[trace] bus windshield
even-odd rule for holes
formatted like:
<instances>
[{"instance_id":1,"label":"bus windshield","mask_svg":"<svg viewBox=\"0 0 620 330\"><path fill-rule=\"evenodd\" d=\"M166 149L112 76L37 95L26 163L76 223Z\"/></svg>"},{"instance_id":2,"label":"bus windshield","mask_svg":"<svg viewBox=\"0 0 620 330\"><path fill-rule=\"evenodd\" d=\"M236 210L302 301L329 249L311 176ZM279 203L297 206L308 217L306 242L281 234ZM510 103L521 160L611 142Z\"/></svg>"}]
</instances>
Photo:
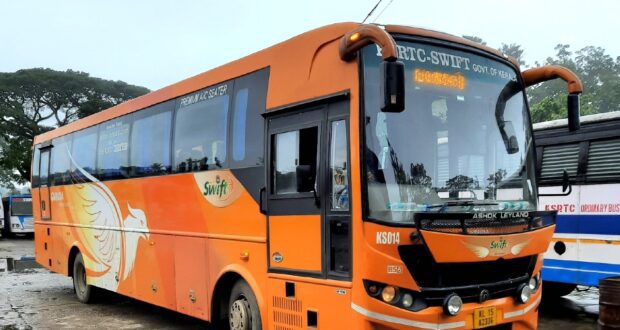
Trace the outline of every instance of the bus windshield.
<instances>
[{"instance_id":1,"label":"bus windshield","mask_svg":"<svg viewBox=\"0 0 620 330\"><path fill-rule=\"evenodd\" d=\"M11 215L14 216L23 216L21 215L31 216L32 214L32 203L31 199L17 199L17 198L12 200L11 205Z\"/></svg>"},{"instance_id":2,"label":"bus windshield","mask_svg":"<svg viewBox=\"0 0 620 330\"><path fill-rule=\"evenodd\" d=\"M531 126L522 85L518 82L515 70L502 62L468 52L426 44L398 41L399 58L405 65L405 110L400 113L385 113L380 111L380 54L376 46L367 46L363 51L363 72L365 127L365 151L366 207L369 218L384 221L412 221L415 212L466 212L536 210L536 193Z\"/></svg>"}]
</instances>

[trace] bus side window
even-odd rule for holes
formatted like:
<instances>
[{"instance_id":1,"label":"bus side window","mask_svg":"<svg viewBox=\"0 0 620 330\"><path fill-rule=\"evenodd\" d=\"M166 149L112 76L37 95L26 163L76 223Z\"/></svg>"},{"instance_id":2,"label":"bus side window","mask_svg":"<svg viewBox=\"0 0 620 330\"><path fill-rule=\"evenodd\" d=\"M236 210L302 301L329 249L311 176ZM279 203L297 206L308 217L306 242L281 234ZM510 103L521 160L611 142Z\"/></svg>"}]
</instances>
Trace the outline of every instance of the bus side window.
<instances>
[{"instance_id":1,"label":"bus side window","mask_svg":"<svg viewBox=\"0 0 620 330\"><path fill-rule=\"evenodd\" d=\"M85 181L89 181L82 172L82 170L94 176L96 167L97 144L98 126L93 126L74 133L74 136L72 144L71 155L75 163L71 164L72 177L68 180L75 180L78 182ZM68 184L72 182L64 182Z\"/></svg>"},{"instance_id":2,"label":"bus side window","mask_svg":"<svg viewBox=\"0 0 620 330\"><path fill-rule=\"evenodd\" d=\"M51 157L50 185L54 185L71 184L71 176L70 174L71 164L69 156L69 151L71 150L72 138L72 134L70 134L65 136L53 139L53 149Z\"/></svg>"},{"instance_id":3,"label":"bus side window","mask_svg":"<svg viewBox=\"0 0 620 330\"><path fill-rule=\"evenodd\" d=\"M140 111L135 114L134 120L131 132L130 163L130 175L134 177L139 177L153 175L162 175L170 172L170 143L171 133L172 111L174 105L174 101L169 101Z\"/></svg>"},{"instance_id":4,"label":"bus side window","mask_svg":"<svg viewBox=\"0 0 620 330\"><path fill-rule=\"evenodd\" d=\"M318 126L311 127L277 134L273 136L274 150L273 154L275 166L273 176L274 180L275 194L281 195L311 192L315 190L316 186L318 135Z\"/></svg>"},{"instance_id":5,"label":"bus side window","mask_svg":"<svg viewBox=\"0 0 620 330\"><path fill-rule=\"evenodd\" d=\"M105 122L99 125L97 168L98 176L100 180L116 179L128 177L128 164L129 135L131 116L124 116L117 119Z\"/></svg>"},{"instance_id":6,"label":"bus side window","mask_svg":"<svg viewBox=\"0 0 620 330\"><path fill-rule=\"evenodd\" d=\"M264 165L264 119L262 115L265 113L267 88L270 69L266 68L235 79L234 86L233 108L231 119L231 152L232 156L229 162L231 168L244 168Z\"/></svg>"},{"instance_id":7,"label":"bus side window","mask_svg":"<svg viewBox=\"0 0 620 330\"><path fill-rule=\"evenodd\" d=\"M32 174L32 180L31 184L32 188L36 188L40 186L40 170L39 166L40 160L40 145L35 145L33 152L32 169L31 168Z\"/></svg>"},{"instance_id":8,"label":"bus side window","mask_svg":"<svg viewBox=\"0 0 620 330\"><path fill-rule=\"evenodd\" d=\"M229 90L227 86L223 84L180 98L177 107L174 131L174 172L191 172L225 168L227 155L226 156L229 99L229 95L221 95L210 98L201 96L212 90Z\"/></svg>"}]
</instances>

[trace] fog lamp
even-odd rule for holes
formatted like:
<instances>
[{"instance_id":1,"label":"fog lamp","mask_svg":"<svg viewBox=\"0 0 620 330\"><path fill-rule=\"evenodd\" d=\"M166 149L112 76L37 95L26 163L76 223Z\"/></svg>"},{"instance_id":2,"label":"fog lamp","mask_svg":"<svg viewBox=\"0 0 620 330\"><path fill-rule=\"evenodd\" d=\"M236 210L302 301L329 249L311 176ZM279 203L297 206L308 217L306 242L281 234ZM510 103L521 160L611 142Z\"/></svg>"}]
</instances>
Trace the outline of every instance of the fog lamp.
<instances>
[{"instance_id":1,"label":"fog lamp","mask_svg":"<svg viewBox=\"0 0 620 330\"><path fill-rule=\"evenodd\" d=\"M453 316L457 315L460 311L463 303L461 298L455 293L453 293L449 295L444 299L443 307L444 313Z\"/></svg>"},{"instance_id":2,"label":"fog lamp","mask_svg":"<svg viewBox=\"0 0 620 330\"><path fill-rule=\"evenodd\" d=\"M406 293L402 295L402 300L401 302L404 307L407 308L411 307L413 304L413 297L411 294L407 293Z\"/></svg>"},{"instance_id":3,"label":"fog lamp","mask_svg":"<svg viewBox=\"0 0 620 330\"><path fill-rule=\"evenodd\" d=\"M517 300L522 303L527 303L529 300L531 296L531 290L529 284L522 284L518 287L517 292Z\"/></svg>"},{"instance_id":4,"label":"fog lamp","mask_svg":"<svg viewBox=\"0 0 620 330\"><path fill-rule=\"evenodd\" d=\"M398 289L396 287L387 285L389 286L384 287L381 293L381 296L384 302L391 303L395 301L398 293Z\"/></svg>"}]
</instances>

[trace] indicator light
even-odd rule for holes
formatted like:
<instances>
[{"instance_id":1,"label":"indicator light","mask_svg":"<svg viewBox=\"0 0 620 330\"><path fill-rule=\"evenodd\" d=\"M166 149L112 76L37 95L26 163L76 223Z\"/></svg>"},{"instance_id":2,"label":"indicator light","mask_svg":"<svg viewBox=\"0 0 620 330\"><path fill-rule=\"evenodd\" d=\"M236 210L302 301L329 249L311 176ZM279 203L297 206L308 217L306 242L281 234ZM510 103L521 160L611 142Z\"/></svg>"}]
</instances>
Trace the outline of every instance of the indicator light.
<instances>
[{"instance_id":1,"label":"indicator light","mask_svg":"<svg viewBox=\"0 0 620 330\"><path fill-rule=\"evenodd\" d=\"M355 42L355 41L359 40L360 36L360 35L357 31L356 33L352 34L349 38L350 41Z\"/></svg>"},{"instance_id":2,"label":"indicator light","mask_svg":"<svg viewBox=\"0 0 620 330\"><path fill-rule=\"evenodd\" d=\"M395 301L398 293L398 289L392 286L386 286L381 293L382 300L388 303L391 303Z\"/></svg>"}]
</instances>

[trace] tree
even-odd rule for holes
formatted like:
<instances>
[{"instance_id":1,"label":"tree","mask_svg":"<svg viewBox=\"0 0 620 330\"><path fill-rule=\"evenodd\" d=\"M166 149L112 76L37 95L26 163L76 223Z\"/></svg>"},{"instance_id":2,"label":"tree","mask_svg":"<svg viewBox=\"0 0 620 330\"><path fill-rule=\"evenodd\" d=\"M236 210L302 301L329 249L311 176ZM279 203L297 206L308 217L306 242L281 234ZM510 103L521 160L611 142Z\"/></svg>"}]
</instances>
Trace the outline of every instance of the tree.
<instances>
[{"instance_id":1,"label":"tree","mask_svg":"<svg viewBox=\"0 0 620 330\"><path fill-rule=\"evenodd\" d=\"M475 36L463 35L462 37L471 41L478 43L482 45L487 45L487 44L482 38Z\"/></svg>"},{"instance_id":2,"label":"tree","mask_svg":"<svg viewBox=\"0 0 620 330\"><path fill-rule=\"evenodd\" d=\"M499 51L506 55L510 56L514 58L518 61L521 66L526 66L526 62L523 60L523 56L524 50L520 47L522 46L514 43L508 44L502 43L500 49L499 47Z\"/></svg>"},{"instance_id":3,"label":"tree","mask_svg":"<svg viewBox=\"0 0 620 330\"><path fill-rule=\"evenodd\" d=\"M150 92L146 88L127 84L121 81L113 81L90 77L88 73L69 70L63 72L49 69L35 68L9 73L0 73L0 142L0 183L13 181L23 183L30 180L30 164L33 138L37 135L110 107L122 102Z\"/></svg>"},{"instance_id":4,"label":"tree","mask_svg":"<svg viewBox=\"0 0 620 330\"><path fill-rule=\"evenodd\" d=\"M568 44L558 44L555 48L556 56L547 58L542 65L558 65L567 67L579 76L584 86L584 91L581 97L581 115L601 113L620 110L620 57L613 59L603 48L590 46L582 48L576 52L572 52ZM566 83L557 79L531 87L528 92L532 113L533 122L539 122L567 117L566 90ZM542 64L536 63L538 67Z\"/></svg>"}]
</instances>

